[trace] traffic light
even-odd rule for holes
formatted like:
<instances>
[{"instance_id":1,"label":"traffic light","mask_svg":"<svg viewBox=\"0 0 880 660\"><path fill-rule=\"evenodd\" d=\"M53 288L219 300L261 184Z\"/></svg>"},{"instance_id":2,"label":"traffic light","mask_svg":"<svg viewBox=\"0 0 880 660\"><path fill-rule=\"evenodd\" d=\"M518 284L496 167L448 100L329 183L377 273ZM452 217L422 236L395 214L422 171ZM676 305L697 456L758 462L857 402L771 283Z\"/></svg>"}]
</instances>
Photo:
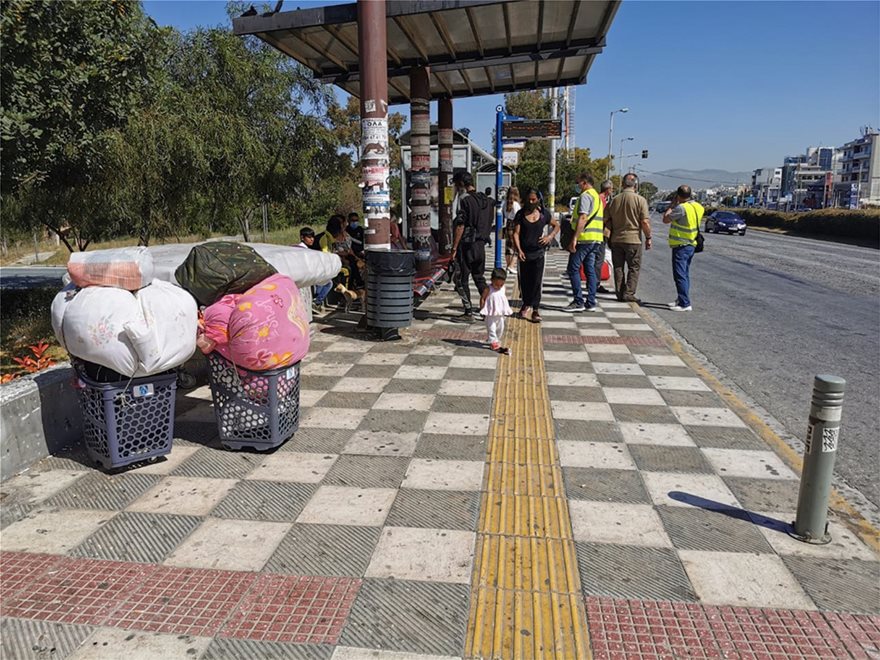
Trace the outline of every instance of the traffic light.
<instances>
[{"instance_id":1,"label":"traffic light","mask_svg":"<svg viewBox=\"0 0 880 660\"><path fill-rule=\"evenodd\" d=\"M646 149L647 150L642 150L641 154L641 158L643 159L647 159L648 157L648 150Z\"/></svg>"}]
</instances>

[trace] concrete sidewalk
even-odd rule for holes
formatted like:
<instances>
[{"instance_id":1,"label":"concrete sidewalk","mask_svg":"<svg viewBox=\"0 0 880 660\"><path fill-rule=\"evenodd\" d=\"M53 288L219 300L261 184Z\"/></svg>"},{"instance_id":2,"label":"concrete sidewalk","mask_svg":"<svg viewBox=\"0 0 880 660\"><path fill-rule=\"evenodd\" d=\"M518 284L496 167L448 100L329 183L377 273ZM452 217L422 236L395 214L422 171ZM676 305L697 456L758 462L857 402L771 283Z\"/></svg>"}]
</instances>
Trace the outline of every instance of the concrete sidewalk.
<instances>
[{"instance_id":1,"label":"concrete sidewalk","mask_svg":"<svg viewBox=\"0 0 880 660\"><path fill-rule=\"evenodd\" d=\"M485 348L483 325L454 322L460 308L448 285L425 301L401 343L365 342L354 330L354 319L336 315L319 327L302 375L300 431L270 455L221 450L207 387L180 395L174 451L166 460L111 476L95 470L79 453L51 458L2 486L2 658L278 658L629 657L880 657L880 562L876 553L840 522L832 519L833 544L817 547L793 541L786 532L797 502L798 477L628 304L601 301L602 313L571 315L551 308L567 304L563 253L553 252L548 266L542 326L511 320L507 331L513 355L500 357Z\"/></svg>"}]
</instances>

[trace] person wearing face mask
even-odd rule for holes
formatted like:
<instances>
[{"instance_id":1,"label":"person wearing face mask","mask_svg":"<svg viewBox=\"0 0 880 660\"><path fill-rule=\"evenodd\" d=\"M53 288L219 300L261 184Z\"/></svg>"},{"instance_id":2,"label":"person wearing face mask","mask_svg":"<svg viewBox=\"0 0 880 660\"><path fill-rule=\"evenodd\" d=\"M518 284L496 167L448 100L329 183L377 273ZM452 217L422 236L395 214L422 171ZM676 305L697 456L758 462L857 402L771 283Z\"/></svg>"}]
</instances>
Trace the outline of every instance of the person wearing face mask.
<instances>
[{"instance_id":1,"label":"person wearing face mask","mask_svg":"<svg viewBox=\"0 0 880 660\"><path fill-rule=\"evenodd\" d=\"M520 287L522 296L522 306L517 317L537 323L543 321L539 311L540 306L545 259L545 251L549 247L560 230L559 224L541 204L539 194L535 189L529 189L526 193L522 209L516 215L514 220L513 237L514 248L520 261L519 266ZM550 231L545 234L545 230L549 225Z\"/></svg>"}]
</instances>

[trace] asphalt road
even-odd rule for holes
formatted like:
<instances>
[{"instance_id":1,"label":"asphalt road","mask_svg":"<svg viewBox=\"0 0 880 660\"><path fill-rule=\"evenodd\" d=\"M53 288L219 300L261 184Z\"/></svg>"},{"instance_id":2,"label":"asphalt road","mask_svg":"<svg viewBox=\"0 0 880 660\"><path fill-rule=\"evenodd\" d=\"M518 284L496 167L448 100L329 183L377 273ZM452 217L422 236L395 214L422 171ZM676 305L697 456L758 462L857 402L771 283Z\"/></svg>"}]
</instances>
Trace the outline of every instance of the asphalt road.
<instances>
[{"instance_id":1,"label":"asphalt road","mask_svg":"<svg viewBox=\"0 0 880 660\"><path fill-rule=\"evenodd\" d=\"M670 303L676 296L671 270L671 253L666 241L667 231L657 214L652 214L656 246L644 255L638 293L644 304L672 327L797 438L804 438L813 376L825 372L846 378L847 384L836 473L873 503L880 507L880 291L880 250L751 230L745 236L706 234L706 251L695 256L691 269L691 296L694 312L676 313L654 307L652 303Z\"/></svg>"},{"instance_id":2,"label":"asphalt road","mask_svg":"<svg viewBox=\"0 0 880 660\"><path fill-rule=\"evenodd\" d=\"M66 267L17 266L0 268L0 289L17 288L56 287L60 290L63 284L61 278L66 271Z\"/></svg>"}]
</instances>

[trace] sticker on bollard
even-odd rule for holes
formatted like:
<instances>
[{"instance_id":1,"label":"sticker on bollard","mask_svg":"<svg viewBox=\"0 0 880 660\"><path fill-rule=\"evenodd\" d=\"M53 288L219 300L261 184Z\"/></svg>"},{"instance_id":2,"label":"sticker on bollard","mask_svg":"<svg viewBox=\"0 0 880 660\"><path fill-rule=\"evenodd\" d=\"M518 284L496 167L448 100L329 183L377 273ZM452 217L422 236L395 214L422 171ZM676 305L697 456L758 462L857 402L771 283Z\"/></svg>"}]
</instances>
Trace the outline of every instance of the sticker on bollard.
<instances>
[{"instance_id":1,"label":"sticker on bollard","mask_svg":"<svg viewBox=\"0 0 880 660\"><path fill-rule=\"evenodd\" d=\"M802 541L813 544L826 544L832 540L828 530L827 516L834 465L838 445L845 379L829 375L817 375L814 380L813 394L805 443L805 452L798 499L797 516L790 536Z\"/></svg>"}]
</instances>

